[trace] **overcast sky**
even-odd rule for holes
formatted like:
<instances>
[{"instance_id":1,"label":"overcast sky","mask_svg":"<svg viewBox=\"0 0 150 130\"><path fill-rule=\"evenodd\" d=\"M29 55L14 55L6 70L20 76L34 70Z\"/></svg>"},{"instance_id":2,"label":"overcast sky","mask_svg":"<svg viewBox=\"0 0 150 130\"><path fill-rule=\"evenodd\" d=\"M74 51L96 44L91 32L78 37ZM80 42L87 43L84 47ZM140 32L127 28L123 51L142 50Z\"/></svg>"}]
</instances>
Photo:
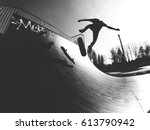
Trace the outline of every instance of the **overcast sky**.
<instances>
[{"instance_id":1,"label":"overcast sky","mask_svg":"<svg viewBox=\"0 0 150 130\"><path fill-rule=\"evenodd\" d=\"M13 5L21 7L43 19L52 24L69 35L72 36L77 34L79 29L82 28L88 24L90 23L88 22L78 23L77 21L78 19L87 18L98 18L102 20L107 24L114 27L120 28L121 31L119 33L115 31L110 30L106 28L103 28L100 33L99 36L97 43L94 47L95 49L100 51L102 53L109 51L109 49L113 46L120 45L118 37L118 34L120 34L122 39L123 44L132 43L138 43L146 41L150 41L150 16L149 14L150 10L149 6L150 4L149 0L9 0ZM91 31L88 30L84 35L85 35L86 45L89 45L92 40L92 35Z\"/></svg>"}]
</instances>

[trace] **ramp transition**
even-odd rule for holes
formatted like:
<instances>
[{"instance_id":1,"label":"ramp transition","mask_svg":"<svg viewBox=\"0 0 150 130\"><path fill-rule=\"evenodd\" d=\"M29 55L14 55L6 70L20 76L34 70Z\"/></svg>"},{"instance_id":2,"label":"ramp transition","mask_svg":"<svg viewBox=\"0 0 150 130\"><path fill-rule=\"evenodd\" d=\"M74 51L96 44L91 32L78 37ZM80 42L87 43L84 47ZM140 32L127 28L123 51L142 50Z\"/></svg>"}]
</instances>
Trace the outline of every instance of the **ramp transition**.
<instances>
[{"instance_id":1,"label":"ramp transition","mask_svg":"<svg viewBox=\"0 0 150 130\"><path fill-rule=\"evenodd\" d=\"M88 57L82 57L79 51L79 47L71 41L70 37L49 24L21 9L4 6L1 5L0 28L0 55L1 59L0 70L0 86L1 91L0 98L1 105L0 112L72 112L118 112L124 112L122 113L131 112L147 112L150 107L149 98L150 100L149 92L148 79L150 75L146 75L131 77L122 77L120 78L107 75L96 68L91 62ZM68 50L66 55L63 50Z\"/></svg>"}]
</instances>

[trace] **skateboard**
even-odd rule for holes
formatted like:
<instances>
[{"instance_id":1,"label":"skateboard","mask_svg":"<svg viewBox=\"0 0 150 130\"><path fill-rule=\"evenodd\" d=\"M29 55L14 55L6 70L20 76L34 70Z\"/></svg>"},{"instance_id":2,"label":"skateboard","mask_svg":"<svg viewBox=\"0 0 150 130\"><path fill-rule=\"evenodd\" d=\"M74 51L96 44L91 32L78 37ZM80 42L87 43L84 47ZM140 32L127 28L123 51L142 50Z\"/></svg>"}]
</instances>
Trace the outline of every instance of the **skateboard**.
<instances>
[{"instance_id":1,"label":"skateboard","mask_svg":"<svg viewBox=\"0 0 150 130\"><path fill-rule=\"evenodd\" d=\"M65 49L62 45L61 48L62 52L63 51L65 55L71 62L75 64L74 59L70 57L71 56L67 53L67 49Z\"/></svg>"},{"instance_id":2,"label":"skateboard","mask_svg":"<svg viewBox=\"0 0 150 130\"><path fill-rule=\"evenodd\" d=\"M81 54L82 56L86 56L86 51L84 43L82 37L79 37L77 40Z\"/></svg>"},{"instance_id":3,"label":"skateboard","mask_svg":"<svg viewBox=\"0 0 150 130\"><path fill-rule=\"evenodd\" d=\"M84 35L82 34L78 34L76 35L72 37L71 36L72 41L78 45L80 50L80 52L82 56L86 56L86 51L84 41Z\"/></svg>"}]
</instances>

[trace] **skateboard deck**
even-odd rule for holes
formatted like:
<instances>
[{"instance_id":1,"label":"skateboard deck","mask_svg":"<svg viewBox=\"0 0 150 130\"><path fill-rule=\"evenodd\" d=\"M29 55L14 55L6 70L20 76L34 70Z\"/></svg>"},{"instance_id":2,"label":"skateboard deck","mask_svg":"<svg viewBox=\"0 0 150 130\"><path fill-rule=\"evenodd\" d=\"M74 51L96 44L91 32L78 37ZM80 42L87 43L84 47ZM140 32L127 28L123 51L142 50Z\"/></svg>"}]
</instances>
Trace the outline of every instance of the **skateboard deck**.
<instances>
[{"instance_id":1,"label":"skateboard deck","mask_svg":"<svg viewBox=\"0 0 150 130\"><path fill-rule=\"evenodd\" d=\"M66 49L62 46L61 45L61 49L69 60L73 63L75 64L74 59L70 57L71 56L67 53L67 49Z\"/></svg>"},{"instance_id":2,"label":"skateboard deck","mask_svg":"<svg viewBox=\"0 0 150 130\"><path fill-rule=\"evenodd\" d=\"M84 43L82 38L80 36L77 40L81 54L82 56L86 56L86 51Z\"/></svg>"}]
</instances>

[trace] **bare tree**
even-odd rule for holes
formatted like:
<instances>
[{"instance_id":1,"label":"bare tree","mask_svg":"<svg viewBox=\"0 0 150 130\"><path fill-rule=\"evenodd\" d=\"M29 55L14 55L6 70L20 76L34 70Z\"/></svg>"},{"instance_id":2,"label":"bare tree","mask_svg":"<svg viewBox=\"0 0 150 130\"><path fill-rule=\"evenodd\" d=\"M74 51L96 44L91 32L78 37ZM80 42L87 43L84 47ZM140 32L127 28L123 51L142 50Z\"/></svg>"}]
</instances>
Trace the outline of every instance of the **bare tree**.
<instances>
[{"instance_id":1,"label":"bare tree","mask_svg":"<svg viewBox=\"0 0 150 130\"><path fill-rule=\"evenodd\" d=\"M111 55L111 59L113 63L118 63L122 62L122 57L123 55L120 48L115 48L117 49L112 48L110 51Z\"/></svg>"},{"instance_id":2,"label":"bare tree","mask_svg":"<svg viewBox=\"0 0 150 130\"><path fill-rule=\"evenodd\" d=\"M133 53L133 49L128 43L127 47L129 52L128 52L130 55L131 59L129 60L131 60L135 59L133 57L134 51Z\"/></svg>"},{"instance_id":3,"label":"bare tree","mask_svg":"<svg viewBox=\"0 0 150 130\"><path fill-rule=\"evenodd\" d=\"M127 61L130 61L130 56L129 52L127 48L125 48L125 56Z\"/></svg>"},{"instance_id":4,"label":"bare tree","mask_svg":"<svg viewBox=\"0 0 150 130\"><path fill-rule=\"evenodd\" d=\"M143 58L145 55L145 51L143 47L144 46L140 46L138 53L138 58Z\"/></svg>"},{"instance_id":5,"label":"bare tree","mask_svg":"<svg viewBox=\"0 0 150 130\"><path fill-rule=\"evenodd\" d=\"M145 55L148 56L149 56L150 50L150 45L146 44L145 45L145 49L144 52L145 50Z\"/></svg>"},{"instance_id":6,"label":"bare tree","mask_svg":"<svg viewBox=\"0 0 150 130\"><path fill-rule=\"evenodd\" d=\"M132 48L131 48L135 58L136 60L138 57L138 49L139 49L137 45L133 44L132 43Z\"/></svg>"},{"instance_id":7,"label":"bare tree","mask_svg":"<svg viewBox=\"0 0 150 130\"><path fill-rule=\"evenodd\" d=\"M103 55L98 54L98 64L100 67L104 66L105 58L105 56Z\"/></svg>"},{"instance_id":8,"label":"bare tree","mask_svg":"<svg viewBox=\"0 0 150 130\"><path fill-rule=\"evenodd\" d=\"M117 53L115 49L113 48L110 50L112 63L118 63Z\"/></svg>"}]
</instances>

